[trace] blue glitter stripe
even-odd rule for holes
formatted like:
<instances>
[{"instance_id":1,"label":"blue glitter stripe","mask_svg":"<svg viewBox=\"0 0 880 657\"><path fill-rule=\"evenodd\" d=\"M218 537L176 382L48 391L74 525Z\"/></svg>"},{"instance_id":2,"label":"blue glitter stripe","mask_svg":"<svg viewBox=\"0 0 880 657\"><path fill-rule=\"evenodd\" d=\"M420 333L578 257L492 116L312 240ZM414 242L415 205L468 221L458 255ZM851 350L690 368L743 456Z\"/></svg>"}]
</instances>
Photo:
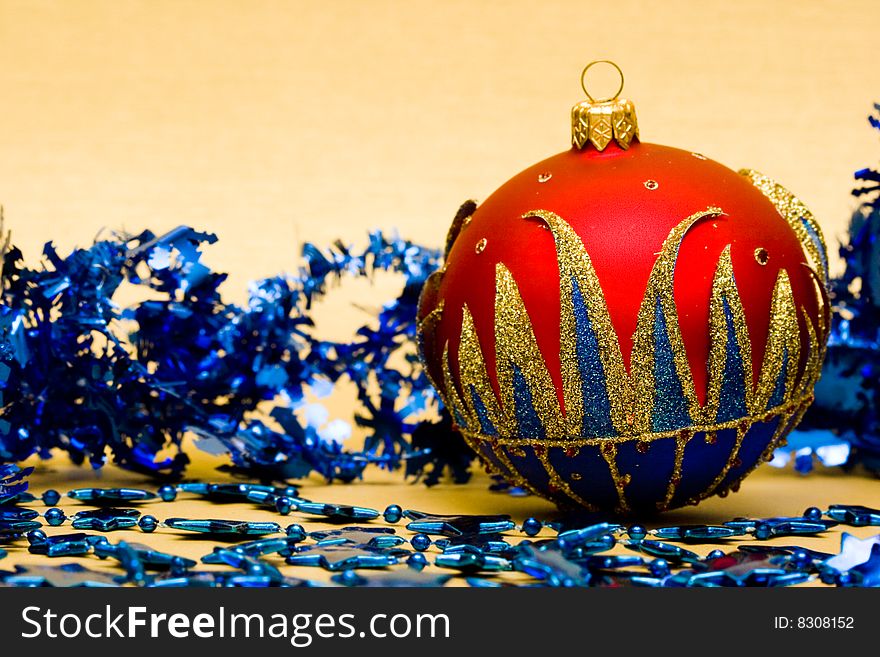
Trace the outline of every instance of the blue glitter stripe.
<instances>
[{"instance_id":1,"label":"blue glitter stripe","mask_svg":"<svg viewBox=\"0 0 880 657\"><path fill-rule=\"evenodd\" d=\"M693 424L688 408L688 403L683 391L682 385L675 367L674 356L668 335L667 327L660 300L658 299L655 306L654 339L655 346L654 363L655 392L652 413L652 432L668 431Z\"/></svg>"},{"instance_id":2,"label":"blue glitter stripe","mask_svg":"<svg viewBox=\"0 0 880 657\"><path fill-rule=\"evenodd\" d=\"M776 381L774 390L767 404L766 409L774 408L783 403L786 387L787 374L789 363L789 352L786 346L783 352L782 364Z\"/></svg>"},{"instance_id":3,"label":"blue glitter stripe","mask_svg":"<svg viewBox=\"0 0 880 657\"><path fill-rule=\"evenodd\" d=\"M747 415L745 378L746 372L741 350L738 342L732 314L726 295L723 298L723 306L726 328L725 366L718 408L716 416L716 422L721 423L737 419Z\"/></svg>"},{"instance_id":4,"label":"blue glitter stripe","mask_svg":"<svg viewBox=\"0 0 880 657\"><path fill-rule=\"evenodd\" d=\"M455 420L456 424L460 427L465 430L471 430L468 424L463 415L457 407L453 404L451 407L452 414Z\"/></svg>"},{"instance_id":5,"label":"blue glitter stripe","mask_svg":"<svg viewBox=\"0 0 880 657\"><path fill-rule=\"evenodd\" d=\"M617 435L612 423L605 371L599 353L599 345L589 317L583 297L576 278L572 276L572 299L576 330L576 350L578 359L583 405L582 435L587 436L605 437Z\"/></svg>"},{"instance_id":6,"label":"blue glitter stripe","mask_svg":"<svg viewBox=\"0 0 880 657\"><path fill-rule=\"evenodd\" d=\"M800 219L802 224L820 255L824 271L827 272L829 267L828 262L826 249L821 239L811 224L802 217Z\"/></svg>"},{"instance_id":7,"label":"blue glitter stripe","mask_svg":"<svg viewBox=\"0 0 880 657\"><path fill-rule=\"evenodd\" d=\"M498 432L488 415L485 405L473 384L468 386L472 401L481 429L483 435L497 436Z\"/></svg>"},{"instance_id":8,"label":"blue glitter stripe","mask_svg":"<svg viewBox=\"0 0 880 657\"><path fill-rule=\"evenodd\" d=\"M513 384L515 400L515 412L518 426L519 436L526 437L546 437L545 429L534 407L532 395L525 377L517 365L513 363Z\"/></svg>"}]
</instances>

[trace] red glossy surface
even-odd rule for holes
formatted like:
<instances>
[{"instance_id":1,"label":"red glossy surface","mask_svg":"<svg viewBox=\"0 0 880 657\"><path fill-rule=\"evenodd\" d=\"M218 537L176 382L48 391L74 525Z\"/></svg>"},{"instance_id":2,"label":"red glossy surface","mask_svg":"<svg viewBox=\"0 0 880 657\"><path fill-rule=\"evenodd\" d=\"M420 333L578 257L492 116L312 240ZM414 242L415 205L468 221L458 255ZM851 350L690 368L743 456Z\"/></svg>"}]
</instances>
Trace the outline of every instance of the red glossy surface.
<instances>
[{"instance_id":1,"label":"red glossy surface","mask_svg":"<svg viewBox=\"0 0 880 657\"><path fill-rule=\"evenodd\" d=\"M464 303L473 315L487 367L496 389L494 341L494 286L496 262L504 263L515 278L532 322L535 335L562 402L559 356L559 276L552 234L536 219L522 220L522 214L538 209L551 211L566 219L580 236L598 274L625 361L628 367L638 312L655 258L669 232L687 217L710 206L720 207L727 216L701 221L685 236L676 266L674 290L683 338L701 402L705 400L709 343L709 304L712 281L720 254L728 243L752 343L754 371L760 370L768 327L772 292L780 267L788 271L796 301L814 318L818 310L805 255L794 232L767 199L742 176L720 164L679 149L636 142L626 152L612 143L604 152L571 150L548 158L513 177L482 203L454 242L436 298L425 297L422 312L428 312L441 298L446 304L435 334L427 336L426 353L434 380L442 380L439 358L448 339L452 366L457 376L457 351ZM756 261L754 253L762 247L770 257L764 267ZM477 255L475 245L485 237L486 249ZM653 191L644 186L649 179L659 184ZM552 174L547 182L538 182L541 174Z\"/></svg>"}]
</instances>

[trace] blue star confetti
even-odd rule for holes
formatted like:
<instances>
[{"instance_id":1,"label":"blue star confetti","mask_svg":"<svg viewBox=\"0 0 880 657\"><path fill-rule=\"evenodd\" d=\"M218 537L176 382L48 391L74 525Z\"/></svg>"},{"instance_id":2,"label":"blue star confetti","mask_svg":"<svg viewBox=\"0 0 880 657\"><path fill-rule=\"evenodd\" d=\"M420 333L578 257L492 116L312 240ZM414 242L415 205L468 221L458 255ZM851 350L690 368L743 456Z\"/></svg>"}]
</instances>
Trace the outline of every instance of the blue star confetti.
<instances>
[{"instance_id":1,"label":"blue star confetti","mask_svg":"<svg viewBox=\"0 0 880 657\"><path fill-rule=\"evenodd\" d=\"M292 565L321 567L327 570L334 571L362 568L384 568L398 564L398 557L406 555L408 551L397 548L390 548L384 549L344 544L320 545L300 547L286 559L287 564Z\"/></svg>"},{"instance_id":2,"label":"blue star confetti","mask_svg":"<svg viewBox=\"0 0 880 657\"><path fill-rule=\"evenodd\" d=\"M880 545L880 535L875 536L864 539L860 539L846 532L841 536L841 552L825 561L822 565L840 572L846 572L869 561L875 548Z\"/></svg>"},{"instance_id":3,"label":"blue star confetti","mask_svg":"<svg viewBox=\"0 0 880 657\"><path fill-rule=\"evenodd\" d=\"M57 557L83 555L91 552L93 544L98 537L81 533L65 534L48 537L40 531L40 535L30 534L28 538L30 544L28 548L29 552L36 554L40 554L50 557Z\"/></svg>"},{"instance_id":4,"label":"blue star confetti","mask_svg":"<svg viewBox=\"0 0 880 657\"><path fill-rule=\"evenodd\" d=\"M79 511L74 516L71 524L74 529L85 530L93 530L107 532L135 527L141 514L137 509L125 509L105 507L95 510Z\"/></svg>"},{"instance_id":5,"label":"blue star confetti","mask_svg":"<svg viewBox=\"0 0 880 657\"><path fill-rule=\"evenodd\" d=\"M402 515L410 521L406 526L410 531L449 536L455 536L469 534L498 533L515 529L515 523L506 515L485 516L463 515L436 515L414 510L405 510Z\"/></svg>"},{"instance_id":6,"label":"blue star confetti","mask_svg":"<svg viewBox=\"0 0 880 657\"><path fill-rule=\"evenodd\" d=\"M552 587L584 587L589 586L591 578L589 570L582 565L567 559L563 553L557 549L550 549L538 550L528 545L513 562L513 568L534 577L546 585Z\"/></svg>"},{"instance_id":7,"label":"blue star confetti","mask_svg":"<svg viewBox=\"0 0 880 657\"><path fill-rule=\"evenodd\" d=\"M58 566L44 566L18 567L15 573L3 577L2 581L9 586L24 587L65 587L69 588L80 587L120 587L118 576L91 570L78 563L69 563Z\"/></svg>"},{"instance_id":8,"label":"blue star confetti","mask_svg":"<svg viewBox=\"0 0 880 657\"><path fill-rule=\"evenodd\" d=\"M320 516L329 521L338 522L346 522L354 520L371 520L379 517L380 512L374 509L363 507L338 504L304 501L300 501L295 504L296 511L302 513Z\"/></svg>"},{"instance_id":9,"label":"blue star confetti","mask_svg":"<svg viewBox=\"0 0 880 657\"><path fill-rule=\"evenodd\" d=\"M393 529L377 527L347 527L337 530L326 530L309 533L309 537L316 541L318 545L347 544L363 545L367 547L380 548L396 547L404 543L405 539L397 535Z\"/></svg>"}]
</instances>

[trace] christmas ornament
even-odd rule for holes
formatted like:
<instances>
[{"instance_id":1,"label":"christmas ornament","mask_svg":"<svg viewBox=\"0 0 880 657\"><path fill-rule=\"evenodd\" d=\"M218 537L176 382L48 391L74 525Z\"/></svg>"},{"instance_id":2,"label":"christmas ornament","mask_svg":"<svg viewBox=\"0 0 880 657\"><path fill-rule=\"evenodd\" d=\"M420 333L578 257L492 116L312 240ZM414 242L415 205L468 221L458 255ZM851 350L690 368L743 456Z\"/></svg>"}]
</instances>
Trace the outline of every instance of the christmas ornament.
<instances>
[{"instance_id":1,"label":"christmas ornament","mask_svg":"<svg viewBox=\"0 0 880 657\"><path fill-rule=\"evenodd\" d=\"M572 109L572 148L526 169L503 185L481 205L465 203L454 220L447 239L445 264L426 281L419 307L420 349L426 368L463 436L491 470L561 505L622 512L672 508L737 489L742 479L780 444L808 407L822 363L829 323L826 252L821 231L808 209L781 185L753 170L733 171L697 153L641 142L633 103L616 95L594 100L583 83L590 64L581 79L588 98Z\"/></svg>"}]
</instances>

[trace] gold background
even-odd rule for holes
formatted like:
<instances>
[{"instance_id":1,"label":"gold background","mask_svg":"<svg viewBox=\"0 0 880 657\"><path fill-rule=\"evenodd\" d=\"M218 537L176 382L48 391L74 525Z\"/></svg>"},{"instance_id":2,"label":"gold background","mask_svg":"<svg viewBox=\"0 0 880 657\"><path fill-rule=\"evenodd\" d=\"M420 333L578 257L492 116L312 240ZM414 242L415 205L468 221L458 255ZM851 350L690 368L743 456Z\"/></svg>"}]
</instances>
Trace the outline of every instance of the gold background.
<instances>
[{"instance_id":1,"label":"gold background","mask_svg":"<svg viewBox=\"0 0 880 657\"><path fill-rule=\"evenodd\" d=\"M456 207L467 198L482 199L523 167L569 146L569 107L582 98L578 76L586 61L613 58L626 71L625 95L636 102L643 139L699 151L734 168L753 167L781 181L814 209L833 251L852 210L852 171L877 161L878 142L864 119L880 95L876 42L880 4L874 0L839 2L769 1L443 2L96 1L49 2L0 0L0 197L14 240L34 263L43 242L51 239L64 250L88 243L101 229L164 230L183 222L218 233L221 241L207 250L206 262L232 274L224 289L231 299L242 300L249 280L296 268L303 240L323 245L339 237L362 244L367 229L397 227L403 236L439 247ZM800 512L808 502L880 502L875 480L825 475L806 480L761 469L738 496L676 514L676 520ZM507 508L516 514L550 510L542 500L516 501L486 494L482 478L471 487L427 492L380 478L369 487L335 487L314 499L347 498L379 506L392 502L451 512ZM353 285L337 300L329 332L339 337L364 318L346 302L365 287ZM40 484L67 488L66 477L90 481L91 470L70 471L62 467ZM350 408L338 401L333 413L350 417ZM388 280L373 298L387 298Z\"/></svg>"}]
</instances>

